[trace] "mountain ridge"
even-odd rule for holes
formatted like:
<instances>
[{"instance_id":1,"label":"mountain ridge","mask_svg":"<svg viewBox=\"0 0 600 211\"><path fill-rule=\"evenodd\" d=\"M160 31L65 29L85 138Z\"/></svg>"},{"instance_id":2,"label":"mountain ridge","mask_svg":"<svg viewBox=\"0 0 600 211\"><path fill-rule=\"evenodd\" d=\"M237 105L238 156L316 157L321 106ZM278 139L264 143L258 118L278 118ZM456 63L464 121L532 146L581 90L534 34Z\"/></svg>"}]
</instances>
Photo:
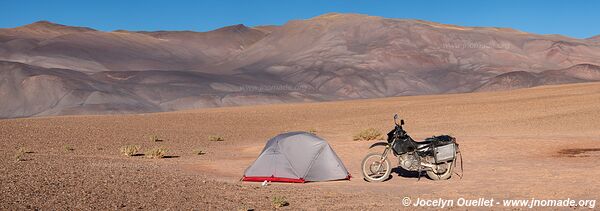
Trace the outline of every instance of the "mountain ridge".
<instances>
[{"instance_id":1,"label":"mountain ridge","mask_svg":"<svg viewBox=\"0 0 600 211\"><path fill-rule=\"evenodd\" d=\"M29 65L24 69L36 69L32 81L40 81L61 95L49 95L38 101L15 100L20 103L0 102L0 118L25 116L123 112L128 113L164 111L220 106L387 97L396 96L504 90L550 84L598 81L597 70L600 65L600 43L593 39L578 39L557 35L539 35L507 28L485 27L466 27L420 20L387 18L357 14L330 13L303 20L292 20L280 26L271 25L250 27L239 24L204 32L186 31L136 31L118 30L107 32L84 27L73 27L43 21L16 28L0 29L0 61ZM5 93L6 99L27 99L45 90L37 86L20 87L13 82L25 80L5 63L0 70L4 77L0 85L0 93ZM68 91L81 94L64 104L56 104ZM66 71L81 73L76 79L61 73ZM15 113L3 108L15 108L19 106L29 108ZM89 87L113 86L113 89L98 89ZM53 74L40 74L43 69Z\"/></svg>"}]
</instances>

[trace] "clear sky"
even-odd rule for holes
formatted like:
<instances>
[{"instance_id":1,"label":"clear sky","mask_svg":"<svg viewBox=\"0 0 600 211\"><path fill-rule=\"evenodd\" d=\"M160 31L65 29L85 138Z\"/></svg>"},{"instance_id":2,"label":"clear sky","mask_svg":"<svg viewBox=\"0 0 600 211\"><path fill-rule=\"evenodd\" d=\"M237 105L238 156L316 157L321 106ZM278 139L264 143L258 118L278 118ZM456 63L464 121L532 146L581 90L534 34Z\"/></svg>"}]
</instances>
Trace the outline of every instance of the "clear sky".
<instances>
[{"instance_id":1,"label":"clear sky","mask_svg":"<svg viewBox=\"0 0 600 211\"><path fill-rule=\"evenodd\" d=\"M265 25L280 25L292 19L304 19L331 12L356 13L393 18L419 19L449 24L468 26L486 26L509 27L528 32L543 34L559 34L579 38L586 38L600 34L600 1L584 0L557 1L549 0L494 1L490 0L468 1L421 1L417 0L411 1L393 0L389 1L367 0L354 1L348 0L294 1L277 0L269 1L250 0L230 1L224 0L198 1L112 0L59 0L47 1L1 0L0 5L0 28L10 28L41 20L46 20L67 25L84 26L106 31L121 29L134 30L183 30L206 31L229 25L244 24L248 26Z\"/></svg>"}]
</instances>

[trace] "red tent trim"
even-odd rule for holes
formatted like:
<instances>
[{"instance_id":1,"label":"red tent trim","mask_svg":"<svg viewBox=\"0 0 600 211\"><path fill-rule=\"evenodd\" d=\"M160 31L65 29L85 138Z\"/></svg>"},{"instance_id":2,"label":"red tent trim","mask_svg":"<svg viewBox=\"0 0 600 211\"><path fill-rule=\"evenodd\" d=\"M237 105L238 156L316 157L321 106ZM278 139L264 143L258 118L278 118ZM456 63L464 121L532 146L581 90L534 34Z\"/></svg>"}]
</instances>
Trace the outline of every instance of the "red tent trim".
<instances>
[{"instance_id":1,"label":"red tent trim","mask_svg":"<svg viewBox=\"0 0 600 211\"><path fill-rule=\"evenodd\" d=\"M270 176L271 177L255 177L257 176L248 177L244 176L242 180L244 181L261 182L265 181L265 180L269 182L279 182L298 183L305 183L306 181L302 178L286 178Z\"/></svg>"}]
</instances>

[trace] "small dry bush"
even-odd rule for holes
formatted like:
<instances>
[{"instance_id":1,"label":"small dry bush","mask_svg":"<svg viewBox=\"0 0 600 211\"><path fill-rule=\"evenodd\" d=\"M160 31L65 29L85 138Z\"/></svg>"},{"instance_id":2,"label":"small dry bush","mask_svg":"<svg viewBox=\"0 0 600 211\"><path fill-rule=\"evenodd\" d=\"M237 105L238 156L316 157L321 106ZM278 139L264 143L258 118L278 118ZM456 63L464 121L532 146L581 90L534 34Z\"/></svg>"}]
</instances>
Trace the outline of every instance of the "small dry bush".
<instances>
[{"instance_id":1,"label":"small dry bush","mask_svg":"<svg viewBox=\"0 0 600 211\"><path fill-rule=\"evenodd\" d=\"M276 208L287 206L289 205L289 203L286 198L287 197L281 196L274 196L271 201L273 206Z\"/></svg>"},{"instance_id":2,"label":"small dry bush","mask_svg":"<svg viewBox=\"0 0 600 211\"><path fill-rule=\"evenodd\" d=\"M354 134L353 140L356 141L364 140L365 141L375 140L379 140L383 139L382 132L374 128L369 128L362 131L355 135Z\"/></svg>"},{"instance_id":3,"label":"small dry bush","mask_svg":"<svg viewBox=\"0 0 600 211\"><path fill-rule=\"evenodd\" d=\"M208 135L208 140L211 141L216 141L214 142L223 141L225 140L222 136L214 135L210 135L209 137Z\"/></svg>"},{"instance_id":4,"label":"small dry bush","mask_svg":"<svg viewBox=\"0 0 600 211\"><path fill-rule=\"evenodd\" d=\"M254 211L255 209L248 205L242 205L236 210L241 211Z\"/></svg>"},{"instance_id":5,"label":"small dry bush","mask_svg":"<svg viewBox=\"0 0 600 211\"><path fill-rule=\"evenodd\" d=\"M73 146L69 145L65 145L64 148L65 150L70 152L75 150Z\"/></svg>"},{"instance_id":6,"label":"small dry bush","mask_svg":"<svg viewBox=\"0 0 600 211\"><path fill-rule=\"evenodd\" d=\"M25 161L28 159L25 159L25 154L32 153L34 152L32 151L27 149L23 147L21 148L19 148L16 153L14 157L16 161Z\"/></svg>"},{"instance_id":7,"label":"small dry bush","mask_svg":"<svg viewBox=\"0 0 600 211\"><path fill-rule=\"evenodd\" d=\"M317 130L314 128L310 128L307 132L312 134L315 135L316 135Z\"/></svg>"},{"instance_id":8,"label":"small dry bush","mask_svg":"<svg viewBox=\"0 0 600 211\"><path fill-rule=\"evenodd\" d=\"M197 155L202 155L206 154L206 152L202 150L198 149L199 150L194 150L194 152L193 153Z\"/></svg>"},{"instance_id":9,"label":"small dry bush","mask_svg":"<svg viewBox=\"0 0 600 211\"><path fill-rule=\"evenodd\" d=\"M20 161L25 161L26 159L24 157L25 154L24 154L17 152L17 153L14 157L17 162Z\"/></svg>"},{"instance_id":10,"label":"small dry bush","mask_svg":"<svg viewBox=\"0 0 600 211\"><path fill-rule=\"evenodd\" d=\"M149 138L150 136L150 141L153 142L160 142L163 140L159 139L157 135L150 135Z\"/></svg>"},{"instance_id":11,"label":"small dry bush","mask_svg":"<svg viewBox=\"0 0 600 211\"><path fill-rule=\"evenodd\" d=\"M120 150L121 153L127 156L132 156L136 155L141 148L139 145L126 145L121 147Z\"/></svg>"},{"instance_id":12,"label":"small dry bush","mask_svg":"<svg viewBox=\"0 0 600 211\"><path fill-rule=\"evenodd\" d=\"M18 149L18 153L19 152L26 154L34 153L33 151L25 147L22 147Z\"/></svg>"},{"instance_id":13,"label":"small dry bush","mask_svg":"<svg viewBox=\"0 0 600 211\"><path fill-rule=\"evenodd\" d=\"M157 159L164 158L167 152L166 148L158 147L149 150L145 152L145 156L148 158Z\"/></svg>"}]
</instances>

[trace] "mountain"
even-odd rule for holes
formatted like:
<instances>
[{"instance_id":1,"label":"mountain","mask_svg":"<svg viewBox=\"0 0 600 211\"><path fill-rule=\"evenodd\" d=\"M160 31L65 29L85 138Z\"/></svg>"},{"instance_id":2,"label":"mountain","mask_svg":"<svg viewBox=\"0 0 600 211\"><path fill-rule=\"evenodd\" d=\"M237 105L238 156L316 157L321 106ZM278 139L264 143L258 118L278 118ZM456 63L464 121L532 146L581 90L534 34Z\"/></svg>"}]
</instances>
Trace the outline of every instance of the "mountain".
<instances>
[{"instance_id":1,"label":"mountain","mask_svg":"<svg viewBox=\"0 0 600 211\"><path fill-rule=\"evenodd\" d=\"M11 36L14 39L22 39L26 38L39 39L46 39L58 36L72 33L87 32L97 31L90 28L84 27L80 27L68 26L54 23L47 21L39 21L34 23L23 26L10 29L4 29L1 31L3 36L1 37L7 37L4 39L10 39Z\"/></svg>"},{"instance_id":2,"label":"mountain","mask_svg":"<svg viewBox=\"0 0 600 211\"><path fill-rule=\"evenodd\" d=\"M547 70L564 68L583 63L597 65L600 57L600 46L594 43L555 35L548 36L529 34L511 29L466 27L440 24L416 20L389 19L360 15L336 14L328 14L307 20L290 22L236 56L232 61L237 71L274 75L287 82L305 84L316 87L323 91L335 92L342 96L359 97L374 97L472 91L488 79L519 69L535 73Z\"/></svg>"},{"instance_id":3,"label":"mountain","mask_svg":"<svg viewBox=\"0 0 600 211\"><path fill-rule=\"evenodd\" d=\"M136 71L106 71L92 74L88 74L72 70L55 68L45 68L21 63L0 61L0 99L6 99L1 102L0 113L5 118L32 116L61 115L72 114L101 114L124 113L153 112L196 108L291 102L317 101L317 99L303 93L297 92L278 93L259 89L266 82L250 78L234 76L222 77L218 75L189 71L162 71L158 70Z\"/></svg>"},{"instance_id":4,"label":"mountain","mask_svg":"<svg viewBox=\"0 0 600 211\"><path fill-rule=\"evenodd\" d=\"M598 35L594 36L586 39L591 40L600 40L600 35Z\"/></svg>"},{"instance_id":5,"label":"mountain","mask_svg":"<svg viewBox=\"0 0 600 211\"><path fill-rule=\"evenodd\" d=\"M106 32L83 27L73 27L42 21L16 28L0 29L0 94L4 100L0 103L0 118L95 113L128 113L166 111L207 107L311 101L322 101L395 96L505 90L551 84L599 81L600 45L596 38L578 39L557 35L539 35L506 28L484 27L466 27L419 20L385 18L364 15L331 13L304 20L293 20L281 26L264 26L248 27L240 24L205 32L183 31L131 31L121 30Z\"/></svg>"},{"instance_id":6,"label":"mountain","mask_svg":"<svg viewBox=\"0 0 600 211\"><path fill-rule=\"evenodd\" d=\"M507 90L554 84L578 83L587 82L600 81L600 67L598 66L587 64L580 64L568 68L556 70L549 70L539 73L535 73L524 71L515 71L498 75L490 79L480 87L475 90L477 91L488 91Z\"/></svg>"},{"instance_id":7,"label":"mountain","mask_svg":"<svg viewBox=\"0 0 600 211\"><path fill-rule=\"evenodd\" d=\"M146 32L132 32L121 30L110 32L103 32L81 27L71 27L45 22L37 22L26 26L0 30L0 60L18 62L49 68L63 68L86 72L152 70L197 70L206 69L221 60L238 53L247 46L263 38L267 33L262 30L248 28L242 25L227 27L208 32L170 31Z\"/></svg>"}]
</instances>

